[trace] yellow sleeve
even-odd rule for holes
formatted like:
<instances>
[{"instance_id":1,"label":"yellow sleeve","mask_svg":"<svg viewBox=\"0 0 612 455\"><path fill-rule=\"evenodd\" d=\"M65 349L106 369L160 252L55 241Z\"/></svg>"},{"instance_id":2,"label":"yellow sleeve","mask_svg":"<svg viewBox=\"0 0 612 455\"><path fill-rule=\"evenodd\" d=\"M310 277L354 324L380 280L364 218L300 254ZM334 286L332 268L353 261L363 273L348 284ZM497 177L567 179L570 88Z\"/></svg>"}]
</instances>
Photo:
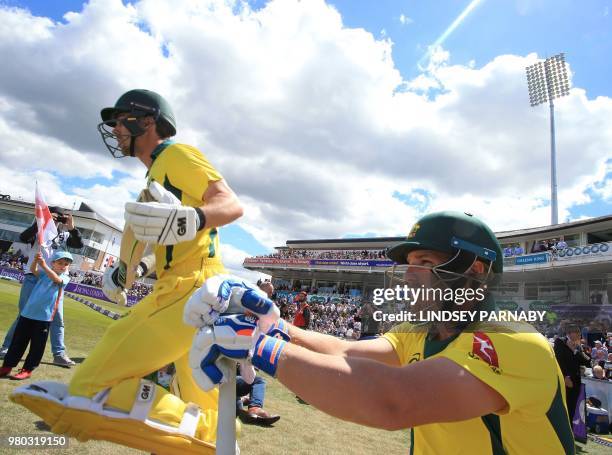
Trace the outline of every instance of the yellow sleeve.
<instances>
[{"instance_id":1,"label":"yellow sleeve","mask_svg":"<svg viewBox=\"0 0 612 455\"><path fill-rule=\"evenodd\" d=\"M419 351L421 350L416 348L417 340L417 334L412 332L411 324L406 322L397 325L382 336L389 341L399 359L401 365L406 365L409 361L411 356L415 350Z\"/></svg>"},{"instance_id":2,"label":"yellow sleeve","mask_svg":"<svg viewBox=\"0 0 612 455\"><path fill-rule=\"evenodd\" d=\"M203 154L197 149L193 147L181 144L176 144L170 148L165 152L170 152L166 158L168 159L167 175L172 184L180 189L192 199L201 201L204 194L208 187L209 183L223 179L220 173L214 168Z\"/></svg>"},{"instance_id":3,"label":"yellow sleeve","mask_svg":"<svg viewBox=\"0 0 612 455\"><path fill-rule=\"evenodd\" d=\"M455 362L495 390L507 401L509 407L498 414L503 414L519 410L526 413L532 412L539 413L545 412L557 390L558 370L554 354L548 343L539 333L519 333L467 332L461 334L457 341L434 357L445 357Z\"/></svg>"}]
</instances>

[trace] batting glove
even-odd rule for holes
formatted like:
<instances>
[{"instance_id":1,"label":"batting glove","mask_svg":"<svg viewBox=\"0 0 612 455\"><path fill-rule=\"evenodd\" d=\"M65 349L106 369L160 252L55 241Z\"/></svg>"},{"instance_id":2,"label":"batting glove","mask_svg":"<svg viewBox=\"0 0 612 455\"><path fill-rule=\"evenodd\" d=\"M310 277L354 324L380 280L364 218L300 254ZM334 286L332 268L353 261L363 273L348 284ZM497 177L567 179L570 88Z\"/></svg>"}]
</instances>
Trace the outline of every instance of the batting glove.
<instances>
[{"instance_id":1,"label":"batting glove","mask_svg":"<svg viewBox=\"0 0 612 455\"><path fill-rule=\"evenodd\" d=\"M126 224L131 226L135 237L140 241L162 245L172 245L194 239L198 230L204 227L205 219L201 210L197 212L196 208L182 205L180 200L156 182L152 181L149 185L149 191L155 200L154 202L128 202L125 206L125 218Z\"/></svg>"},{"instance_id":2,"label":"batting glove","mask_svg":"<svg viewBox=\"0 0 612 455\"><path fill-rule=\"evenodd\" d=\"M259 318L259 326L264 333L280 318L280 312L274 302L268 298L266 294L254 285L231 275L216 275L206 280L200 289L194 292L186 304L184 310L184 322L189 325L200 327L213 324L222 313L228 313L253 314Z\"/></svg>"},{"instance_id":3,"label":"batting glove","mask_svg":"<svg viewBox=\"0 0 612 455\"><path fill-rule=\"evenodd\" d=\"M119 272L119 261L109 267L105 271L102 281L102 289L105 295L112 301L124 306L127 306L127 298L125 289L119 282L118 276Z\"/></svg>"},{"instance_id":4,"label":"batting glove","mask_svg":"<svg viewBox=\"0 0 612 455\"><path fill-rule=\"evenodd\" d=\"M227 382L230 371L234 366L219 360L223 357L242 362L250 359L254 366L275 377L278 362L281 354L286 345L285 341L262 334L257 326L257 319L251 316L239 315L223 316L216 320L213 326L207 326L200 328L195 337L189 357L189 362L194 379L201 388L207 391L219 384Z\"/></svg>"}]
</instances>

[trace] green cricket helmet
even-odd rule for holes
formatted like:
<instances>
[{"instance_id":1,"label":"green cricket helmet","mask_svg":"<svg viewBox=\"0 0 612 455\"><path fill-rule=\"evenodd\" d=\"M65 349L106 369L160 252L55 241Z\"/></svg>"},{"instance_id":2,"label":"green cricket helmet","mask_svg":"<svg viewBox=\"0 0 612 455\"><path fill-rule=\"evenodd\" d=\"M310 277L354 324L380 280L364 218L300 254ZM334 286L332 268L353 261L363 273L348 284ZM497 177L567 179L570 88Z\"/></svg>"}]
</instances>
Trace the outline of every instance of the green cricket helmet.
<instances>
[{"instance_id":1,"label":"green cricket helmet","mask_svg":"<svg viewBox=\"0 0 612 455\"><path fill-rule=\"evenodd\" d=\"M415 223L405 240L387 250L387 256L398 264L407 264L407 253L418 250L431 250L450 254L451 258L447 262L431 268L433 272L442 280L453 287L462 286L467 281L458 277L466 278L466 274L477 259L488 265L488 271L485 279L478 281L487 282L491 272L499 276L503 271L503 256L501 247L495 235L485 223L470 214L450 211L445 211L426 215Z\"/></svg>"},{"instance_id":2,"label":"green cricket helmet","mask_svg":"<svg viewBox=\"0 0 612 455\"><path fill-rule=\"evenodd\" d=\"M169 103L162 96L155 92L143 89L133 89L120 96L113 107L106 107L101 110L102 122L98 125L98 129L102 136L103 140L113 157L117 158L124 157L124 153L118 145L118 139L113 130L117 123L116 116L125 112L130 115L120 121L129 132L131 137L129 156L134 156L134 148L135 138L143 134L146 130L139 124L139 119L148 116L153 117L158 125L162 123L166 138L176 135L176 122L174 113ZM117 143L109 143L109 139Z\"/></svg>"}]
</instances>

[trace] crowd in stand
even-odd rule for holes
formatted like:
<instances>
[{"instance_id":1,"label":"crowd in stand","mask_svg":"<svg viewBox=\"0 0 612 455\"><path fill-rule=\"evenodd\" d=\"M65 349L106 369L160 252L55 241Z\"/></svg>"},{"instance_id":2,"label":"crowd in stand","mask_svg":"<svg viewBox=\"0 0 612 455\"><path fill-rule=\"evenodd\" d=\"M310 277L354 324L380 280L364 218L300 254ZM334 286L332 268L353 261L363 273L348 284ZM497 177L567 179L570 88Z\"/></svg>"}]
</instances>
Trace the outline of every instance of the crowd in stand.
<instances>
[{"instance_id":1,"label":"crowd in stand","mask_svg":"<svg viewBox=\"0 0 612 455\"><path fill-rule=\"evenodd\" d=\"M19 250L17 253L9 253L7 252L0 254L0 266L14 268L23 271L26 265L28 260L28 256L24 256Z\"/></svg>"},{"instance_id":2,"label":"crowd in stand","mask_svg":"<svg viewBox=\"0 0 612 455\"><path fill-rule=\"evenodd\" d=\"M291 249L278 249L276 252L268 255L255 256L255 258L297 259L329 259L352 260L387 260L384 249L370 250L327 250L323 251L319 250Z\"/></svg>"},{"instance_id":3,"label":"crowd in stand","mask_svg":"<svg viewBox=\"0 0 612 455\"><path fill-rule=\"evenodd\" d=\"M358 339L361 331L361 323L358 314L358 306L356 302L352 301L348 298L343 298L337 303L310 303L311 314L310 329L322 333L350 339ZM287 320L292 321L298 306L284 297L276 301L281 308L281 312Z\"/></svg>"},{"instance_id":4,"label":"crowd in stand","mask_svg":"<svg viewBox=\"0 0 612 455\"><path fill-rule=\"evenodd\" d=\"M558 325L550 326L544 329L539 327L540 331L547 337L552 345L567 332L566 327L573 326L580 328L580 343L578 350L584 353L585 357L588 361L582 369L582 375L596 379L612 381L612 333L610 323L607 319L594 321L578 320L562 320Z\"/></svg>"}]
</instances>

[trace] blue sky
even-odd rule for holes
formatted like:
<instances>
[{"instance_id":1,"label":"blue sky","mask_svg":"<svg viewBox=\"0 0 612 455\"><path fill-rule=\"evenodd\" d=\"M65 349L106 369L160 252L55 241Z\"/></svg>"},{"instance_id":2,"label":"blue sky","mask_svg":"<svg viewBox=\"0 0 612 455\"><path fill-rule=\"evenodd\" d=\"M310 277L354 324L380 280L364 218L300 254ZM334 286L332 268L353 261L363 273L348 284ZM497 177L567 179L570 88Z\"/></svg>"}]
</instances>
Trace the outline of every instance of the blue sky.
<instances>
[{"instance_id":1,"label":"blue sky","mask_svg":"<svg viewBox=\"0 0 612 455\"><path fill-rule=\"evenodd\" d=\"M599 97L612 98L612 86L609 80L612 67L612 23L610 12L612 2L599 0L580 2L565 0L440 0L433 2L423 0L407 1L377 0L328 0L339 12L345 27L366 29L378 40L387 38L393 43L392 52L393 63L405 81L413 80L422 73L427 63L428 49L432 43L439 42L450 55L449 65L480 68L502 55L526 56L532 52L543 58L564 51L573 73L573 85L585 90L586 99L591 101ZM607 189L612 181L612 172L598 174L599 181L583 183L584 200L578 200L567 209L571 219L611 214L612 210ZM411 187L393 188L387 194L396 203L404 204L417 216L434 207L439 200L431 187L419 182ZM28 9L35 15L63 22L62 16L69 11L82 11L84 2L75 0L53 1L0 0L0 5L15 6ZM260 242L254 234L258 228L243 229L243 225L236 224L223 229L223 240L250 254L258 254L269 250L270 246L282 243L275 239ZM77 176L55 173L64 183L66 192L95 186L109 186L128 177L128 173L114 168L110 177ZM319 222L316 237L400 234L406 227L397 228L394 232L385 231L382 225L369 227L356 221L344 230L336 224L331 234L325 230L325 222ZM306 220L300 229L295 229L288 223L283 233L285 239L305 238L308 229ZM268 2L260 0L249 0L253 9L263 9ZM262 196L263 203L275 200L283 192ZM610 148L602 146L601 158L612 156ZM527 87L524 83L524 105L528 106ZM292 216L272 213L280 219L290 220ZM547 130L542 130L542 144L547 143ZM542 195L542 207L549 206L549 201ZM505 228L501 216L497 229ZM546 115L545 106L539 106L542 116ZM558 147L562 150L565 144L558 138ZM564 117L560 116L558 125L563 126ZM569 169L560 169L559 174L568 173ZM543 172L538 178L547 179L542 166ZM469 201L470 193L462 201ZM299 213L292 218L301 219ZM610 158L608 168L612 166Z\"/></svg>"}]
</instances>

